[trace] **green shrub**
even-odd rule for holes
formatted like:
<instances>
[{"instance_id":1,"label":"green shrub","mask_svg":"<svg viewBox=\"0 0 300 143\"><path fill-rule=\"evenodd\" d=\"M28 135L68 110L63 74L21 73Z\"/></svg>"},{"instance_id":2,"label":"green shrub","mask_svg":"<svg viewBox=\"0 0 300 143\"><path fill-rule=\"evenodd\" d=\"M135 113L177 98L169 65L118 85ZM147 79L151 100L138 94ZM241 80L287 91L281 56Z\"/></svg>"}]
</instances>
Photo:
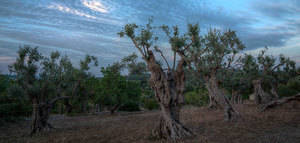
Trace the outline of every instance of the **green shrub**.
<instances>
[{"instance_id":1,"label":"green shrub","mask_svg":"<svg viewBox=\"0 0 300 143\"><path fill-rule=\"evenodd\" d=\"M159 108L159 104L157 102L154 98L147 98L143 100L144 108L149 109L147 110L151 110L158 109Z\"/></svg>"},{"instance_id":2,"label":"green shrub","mask_svg":"<svg viewBox=\"0 0 300 143\"><path fill-rule=\"evenodd\" d=\"M30 103L24 95L24 93L22 89L18 86L14 85L6 85L5 92L0 93L0 124L4 124L6 122L15 122L21 119L22 119L22 117L30 115L32 110L32 107Z\"/></svg>"},{"instance_id":3,"label":"green shrub","mask_svg":"<svg viewBox=\"0 0 300 143\"><path fill-rule=\"evenodd\" d=\"M279 97L280 95L281 97L284 96L292 96L298 93L298 91L294 89L289 87L290 86L284 85L279 85L278 90Z\"/></svg>"},{"instance_id":4,"label":"green shrub","mask_svg":"<svg viewBox=\"0 0 300 143\"><path fill-rule=\"evenodd\" d=\"M294 79L290 79L286 85L281 84L280 86L279 84L278 91L279 96L292 96L300 92L300 79L298 78L292 78Z\"/></svg>"},{"instance_id":5,"label":"green shrub","mask_svg":"<svg viewBox=\"0 0 300 143\"><path fill-rule=\"evenodd\" d=\"M128 112L135 111L140 111L139 104L136 102L133 101L129 101L127 102L121 106L119 110L122 111L130 111Z\"/></svg>"},{"instance_id":6,"label":"green shrub","mask_svg":"<svg viewBox=\"0 0 300 143\"><path fill-rule=\"evenodd\" d=\"M184 98L185 96L185 103L189 105L199 106L203 106L208 104L209 100L208 94L207 90L203 89L201 89L197 91L192 91L185 93Z\"/></svg>"},{"instance_id":7,"label":"green shrub","mask_svg":"<svg viewBox=\"0 0 300 143\"><path fill-rule=\"evenodd\" d=\"M30 114L32 110L31 105L26 103L19 100L16 100L10 97L2 95L0 95L0 125L3 124L5 123L3 122L15 122L19 120L24 116L30 115Z\"/></svg>"},{"instance_id":8,"label":"green shrub","mask_svg":"<svg viewBox=\"0 0 300 143\"><path fill-rule=\"evenodd\" d=\"M290 79L287 84L288 88L289 88L295 91L300 92L300 76L293 79Z\"/></svg>"}]
</instances>

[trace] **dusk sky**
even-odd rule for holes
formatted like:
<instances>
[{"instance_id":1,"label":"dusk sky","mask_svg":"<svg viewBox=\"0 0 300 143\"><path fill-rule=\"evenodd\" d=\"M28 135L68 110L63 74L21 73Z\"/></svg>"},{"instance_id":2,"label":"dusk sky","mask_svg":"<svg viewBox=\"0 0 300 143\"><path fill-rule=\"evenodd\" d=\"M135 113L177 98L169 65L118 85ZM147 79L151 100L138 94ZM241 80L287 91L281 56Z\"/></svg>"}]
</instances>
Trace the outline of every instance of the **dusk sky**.
<instances>
[{"instance_id":1,"label":"dusk sky","mask_svg":"<svg viewBox=\"0 0 300 143\"><path fill-rule=\"evenodd\" d=\"M126 38L119 38L117 34L125 24L130 23L145 24L148 18L153 16L155 26L164 24L172 26L177 25L182 29L186 29L187 23L199 23L203 31L211 28L227 29L229 28L237 31L238 35L245 44L249 53L255 53L264 46L269 46L269 53L276 56L282 53L297 62L298 67L300 64L300 0L0 0L0 72L4 73L8 73L7 65L12 64L16 59L18 47L24 45L39 46L42 53L47 55L52 51L58 51L69 56L75 65L88 54L98 57L100 67L105 66L119 60L123 57L136 51L130 41ZM97 76L100 72L99 68L93 70Z\"/></svg>"}]
</instances>

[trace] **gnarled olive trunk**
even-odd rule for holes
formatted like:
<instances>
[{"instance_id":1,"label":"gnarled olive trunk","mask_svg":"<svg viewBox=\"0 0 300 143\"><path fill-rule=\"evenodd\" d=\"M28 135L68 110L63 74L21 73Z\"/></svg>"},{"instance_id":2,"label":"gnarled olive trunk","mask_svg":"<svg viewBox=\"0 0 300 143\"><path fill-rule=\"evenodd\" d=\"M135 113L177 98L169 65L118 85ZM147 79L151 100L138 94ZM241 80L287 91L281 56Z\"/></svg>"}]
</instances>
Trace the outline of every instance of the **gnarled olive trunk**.
<instances>
[{"instance_id":1,"label":"gnarled olive trunk","mask_svg":"<svg viewBox=\"0 0 300 143\"><path fill-rule=\"evenodd\" d=\"M243 102L242 98L238 91L234 90L232 90L232 94L231 101L232 104L242 104Z\"/></svg>"},{"instance_id":2,"label":"gnarled olive trunk","mask_svg":"<svg viewBox=\"0 0 300 143\"><path fill-rule=\"evenodd\" d=\"M271 96L263 90L262 85L262 79L256 79L258 80L253 80L252 83L254 87L254 91L255 103L258 104L263 104L268 102L272 100Z\"/></svg>"},{"instance_id":3,"label":"gnarled olive trunk","mask_svg":"<svg viewBox=\"0 0 300 143\"><path fill-rule=\"evenodd\" d=\"M51 124L48 123L50 108L48 104L39 103L37 99L33 99L33 103L32 120L31 131L30 135L32 135L38 132L42 131L47 128L53 128Z\"/></svg>"},{"instance_id":4,"label":"gnarled olive trunk","mask_svg":"<svg viewBox=\"0 0 300 143\"><path fill-rule=\"evenodd\" d=\"M45 129L50 129L54 127L48 122L48 121L51 109L52 109L55 102L61 99L68 98L70 97L63 96L62 97L58 97L54 99L49 102L43 102L39 101L37 97L34 97L32 100L32 105L33 109L32 114L32 122L30 135L32 135L36 133L36 132L40 132L44 130Z\"/></svg>"},{"instance_id":5,"label":"gnarled olive trunk","mask_svg":"<svg viewBox=\"0 0 300 143\"><path fill-rule=\"evenodd\" d=\"M210 84L208 80L207 79L205 85L208 91L209 97L209 104L208 108L212 108L210 109L214 108L218 108L218 105L215 99L214 98L214 94L213 96L214 92L213 89L212 89Z\"/></svg>"},{"instance_id":6,"label":"gnarled olive trunk","mask_svg":"<svg viewBox=\"0 0 300 143\"><path fill-rule=\"evenodd\" d=\"M273 98L277 98L278 100L279 96L277 92L277 87L278 89L277 84L273 83L272 85L271 83L271 94L275 97Z\"/></svg>"},{"instance_id":7,"label":"gnarled olive trunk","mask_svg":"<svg viewBox=\"0 0 300 143\"><path fill-rule=\"evenodd\" d=\"M159 124L157 128L153 130L153 136L166 139L170 141L175 141L187 137L194 135L191 131L184 127L180 121L180 111L181 107L184 102L183 92L184 88L184 74L183 67L184 61L180 60L177 66L177 70L169 70L166 74L156 62L153 54L150 50L148 59L146 59L149 71L151 72L150 84L155 93L156 98L159 103L161 110L161 116L159 122Z\"/></svg>"},{"instance_id":8,"label":"gnarled olive trunk","mask_svg":"<svg viewBox=\"0 0 300 143\"><path fill-rule=\"evenodd\" d=\"M65 109L65 113L68 114L72 112L73 107L70 103L70 99L65 99L64 101Z\"/></svg>"},{"instance_id":9,"label":"gnarled olive trunk","mask_svg":"<svg viewBox=\"0 0 300 143\"><path fill-rule=\"evenodd\" d=\"M215 75L213 74L210 75L205 77L206 82L206 86L208 90L210 98L214 100L210 101L214 103L210 103L210 105L213 104L213 106L222 107L220 108L224 109L225 115L225 120L231 120L233 116L238 114L233 108L229 100L224 94L222 90L220 89Z\"/></svg>"},{"instance_id":10,"label":"gnarled olive trunk","mask_svg":"<svg viewBox=\"0 0 300 143\"><path fill-rule=\"evenodd\" d=\"M115 113L115 111L117 111L121 106L121 104L119 103L115 105L110 109L110 113L111 115Z\"/></svg>"}]
</instances>

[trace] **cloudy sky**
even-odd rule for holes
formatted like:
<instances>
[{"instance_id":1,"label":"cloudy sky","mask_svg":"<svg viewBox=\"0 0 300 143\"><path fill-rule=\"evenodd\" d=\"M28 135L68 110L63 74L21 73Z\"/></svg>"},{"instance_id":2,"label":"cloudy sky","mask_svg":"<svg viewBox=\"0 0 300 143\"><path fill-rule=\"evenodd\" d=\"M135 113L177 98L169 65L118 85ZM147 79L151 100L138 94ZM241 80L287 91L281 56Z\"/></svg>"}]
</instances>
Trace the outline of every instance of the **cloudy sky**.
<instances>
[{"instance_id":1,"label":"cloudy sky","mask_svg":"<svg viewBox=\"0 0 300 143\"><path fill-rule=\"evenodd\" d=\"M236 30L239 36L247 47L247 52L251 53L255 53L261 48L265 46L270 46L270 54L276 55L283 53L300 64L300 0L190 0L0 0L0 72L7 73L7 65L13 63L16 57L16 52L19 46L26 45L39 46L40 51L44 54L48 54L52 51L59 51L69 56L75 64L87 54L93 55L97 57L101 66L105 66L135 51L132 44L125 38L120 39L116 33L120 31L125 24L130 23L145 24L148 18L154 16L154 24L177 25L184 29L187 23L199 23L204 31L211 27L223 29L231 29ZM99 68L94 69L95 74L99 74Z\"/></svg>"}]
</instances>

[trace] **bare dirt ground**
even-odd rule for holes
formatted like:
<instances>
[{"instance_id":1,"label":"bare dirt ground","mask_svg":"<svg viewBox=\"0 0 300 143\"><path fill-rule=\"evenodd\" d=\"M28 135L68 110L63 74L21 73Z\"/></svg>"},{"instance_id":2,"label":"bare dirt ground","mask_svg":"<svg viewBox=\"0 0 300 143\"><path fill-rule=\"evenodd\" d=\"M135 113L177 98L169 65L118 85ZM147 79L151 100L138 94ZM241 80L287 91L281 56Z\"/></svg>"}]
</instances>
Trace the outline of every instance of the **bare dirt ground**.
<instances>
[{"instance_id":1,"label":"bare dirt ground","mask_svg":"<svg viewBox=\"0 0 300 143\"><path fill-rule=\"evenodd\" d=\"M187 143L273 143L300 143L300 104L295 102L284 106L277 107L265 112L260 112L255 105L250 104L238 105L234 106L240 113L243 118L229 122L223 121L223 112L220 110L211 110L204 107L185 107L182 112L182 120L183 124L192 130L196 135L192 138L183 140ZM137 143L154 143L163 141L154 139L150 137L151 130L156 126L159 116L159 111L149 111L149 112L129 114L125 113L118 113L115 115L102 114L85 116L67 117L61 116L52 116L51 122L57 129L41 133L32 137L28 136L30 125L30 121L26 121L21 123L9 125L5 127L0 127L0 142L17 143L17 142L50 143Z\"/></svg>"}]
</instances>

